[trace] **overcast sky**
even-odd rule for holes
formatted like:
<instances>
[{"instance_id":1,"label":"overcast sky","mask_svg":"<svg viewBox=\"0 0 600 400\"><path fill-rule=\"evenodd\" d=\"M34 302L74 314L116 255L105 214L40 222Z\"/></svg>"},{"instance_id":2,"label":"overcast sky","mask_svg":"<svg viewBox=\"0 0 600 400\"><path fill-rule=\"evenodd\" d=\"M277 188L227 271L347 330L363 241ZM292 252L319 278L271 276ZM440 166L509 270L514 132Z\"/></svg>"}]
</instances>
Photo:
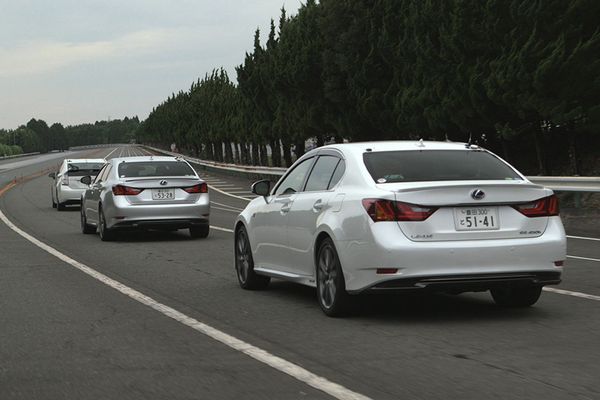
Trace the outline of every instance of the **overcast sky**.
<instances>
[{"instance_id":1,"label":"overcast sky","mask_svg":"<svg viewBox=\"0 0 600 400\"><path fill-rule=\"evenodd\" d=\"M278 22L281 6L294 15L300 4L299 0L6 0L0 0L0 128L13 129L33 118L44 119L49 125L58 121L66 125L135 116L145 119L153 107L168 97L171 93L189 89L191 83L214 68L223 66L235 81L235 66L242 62L246 51L252 50L254 30L260 26L263 43L272 17Z\"/></svg>"}]
</instances>

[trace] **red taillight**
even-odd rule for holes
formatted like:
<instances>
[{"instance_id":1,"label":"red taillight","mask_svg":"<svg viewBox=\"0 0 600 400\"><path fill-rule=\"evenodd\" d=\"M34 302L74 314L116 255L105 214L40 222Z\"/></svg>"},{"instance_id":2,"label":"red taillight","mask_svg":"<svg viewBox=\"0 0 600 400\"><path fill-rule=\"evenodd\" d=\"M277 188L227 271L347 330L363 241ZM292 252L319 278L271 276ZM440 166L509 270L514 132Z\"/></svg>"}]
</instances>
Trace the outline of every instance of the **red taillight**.
<instances>
[{"instance_id":1,"label":"red taillight","mask_svg":"<svg viewBox=\"0 0 600 400\"><path fill-rule=\"evenodd\" d=\"M122 185L115 185L117 186L113 186L112 191L114 195L137 195L143 191L144 189L135 188Z\"/></svg>"},{"instance_id":2,"label":"red taillight","mask_svg":"<svg viewBox=\"0 0 600 400\"><path fill-rule=\"evenodd\" d=\"M529 203L523 204L513 205L512 207L524 215L528 217L542 217L555 216L559 215L559 206L558 199L556 195L552 195Z\"/></svg>"},{"instance_id":3,"label":"red taillight","mask_svg":"<svg viewBox=\"0 0 600 400\"><path fill-rule=\"evenodd\" d=\"M182 189L188 193L208 193L208 188L206 183L202 183L190 187L182 188Z\"/></svg>"},{"instance_id":4,"label":"red taillight","mask_svg":"<svg viewBox=\"0 0 600 400\"><path fill-rule=\"evenodd\" d=\"M437 207L430 207L382 199L363 199L362 203L366 211L374 222L389 221L424 221L438 209Z\"/></svg>"},{"instance_id":5,"label":"red taillight","mask_svg":"<svg viewBox=\"0 0 600 400\"><path fill-rule=\"evenodd\" d=\"M69 184L69 179L67 174L66 174L64 175L63 176L61 181L61 185L63 185L68 186Z\"/></svg>"},{"instance_id":6,"label":"red taillight","mask_svg":"<svg viewBox=\"0 0 600 400\"><path fill-rule=\"evenodd\" d=\"M379 274L396 274L398 270L397 268L377 268L376 273Z\"/></svg>"}]
</instances>

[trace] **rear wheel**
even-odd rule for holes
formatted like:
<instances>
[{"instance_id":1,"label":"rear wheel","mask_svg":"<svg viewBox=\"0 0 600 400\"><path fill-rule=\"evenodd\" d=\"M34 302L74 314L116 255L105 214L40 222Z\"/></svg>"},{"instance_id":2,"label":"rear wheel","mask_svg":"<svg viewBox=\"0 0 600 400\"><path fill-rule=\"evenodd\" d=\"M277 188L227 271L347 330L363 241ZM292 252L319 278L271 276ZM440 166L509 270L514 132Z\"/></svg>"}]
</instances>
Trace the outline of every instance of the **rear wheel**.
<instances>
[{"instance_id":1,"label":"rear wheel","mask_svg":"<svg viewBox=\"0 0 600 400\"><path fill-rule=\"evenodd\" d=\"M80 214L81 228L83 234L89 234L96 233L96 227L87 223L87 219L85 213L85 211L83 205L82 205Z\"/></svg>"},{"instance_id":2,"label":"rear wheel","mask_svg":"<svg viewBox=\"0 0 600 400\"><path fill-rule=\"evenodd\" d=\"M242 227L237 230L235 238L235 264L238 281L241 287L244 289L252 290L265 289L270 282L270 277L263 276L259 275L254 272L254 266L251 249L247 233L245 228Z\"/></svg>"},{"instance_id":3,"label":"rear wheel","mask_svg":"<svg viewBox=\"0 0 600 400\"><path fill-rule=\"evenodd\" d=\"M56 209L59 211L63 211L67 208L66 207L63 203L57 202L56 205Z\"/></svg>"},{"instance_id":4,"label":"rear wheel","mask_svg":"<svg viewBox=\"0 0 600 400\"><path fill-rule=\"evenodd\" d=\"M115 234L114 230L107 228L106 223L106 221L104 213L101 207L99 209L99 217L98 228L100 239L103 241L110 241L114 240L115 236Z\"/></svg>"},{"instance_id":5,"label":"rear wheel","mask_svg":"<svg viewBox=\"0 0 600 400\"><path fill-rule=\"evenodd\" d=\"M206 238L209 234L209 232L210 228L208 224L206 225L197 226L191 227L189 229L191 238Z\"/></svg>"},{"instance_id":6,"label":"rear wheel","mask_svg":"<svg viewBox=\"0 0 600 400\"><path fill-rule=\"evenodd\" d=\"M537 302L541 294L542 286L506 286L504 287L495 288L490 290L493 299L497 305L505 307L529 307Z\"/></svg>"},{"instance_id":7,"label":"rear wheel","mask_svg":"<svg viewBox=\"0 0 600 400\"><path fill-rule=\"evenodd\" d=\"M317 296L319 304L322 310L327 316L334 317L343 316L348 312L350 304L349 296L345 288L345 282L340 261L332 240L328 238L321 243L318 250L316 271L317 279Z\"/></svg>"}]
</instances>

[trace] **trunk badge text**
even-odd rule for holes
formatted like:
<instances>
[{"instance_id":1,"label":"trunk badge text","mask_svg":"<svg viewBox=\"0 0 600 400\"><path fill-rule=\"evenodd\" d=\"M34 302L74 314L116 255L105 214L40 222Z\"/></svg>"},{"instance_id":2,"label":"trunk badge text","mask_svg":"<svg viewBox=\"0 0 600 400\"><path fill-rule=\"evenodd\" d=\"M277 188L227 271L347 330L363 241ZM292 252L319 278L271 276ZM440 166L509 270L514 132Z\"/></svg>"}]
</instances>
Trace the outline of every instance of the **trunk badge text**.
<instances>
[{"instance_id":1,"label":"trunk badge text","mask_svg":"<svg viewBox=\"0 0 600 400\"><path fill-rule=\"evenodd\" d=\"M160 185L164 185L163 186L167 184L168 182L165 180L161 180L160 183Z\"/></svg>"},{"instance_id":2,"label":"trunk badge text","mask_svg":"<svg viewBox=\"0 0 600 400\"><path fill-rule=\"evenodd\" d=\"M480 189L476 189L471 192L471 197L475 200L480 200L484 198L485 197L485 193L481 190Z\"/></svg>"}]
</instances>

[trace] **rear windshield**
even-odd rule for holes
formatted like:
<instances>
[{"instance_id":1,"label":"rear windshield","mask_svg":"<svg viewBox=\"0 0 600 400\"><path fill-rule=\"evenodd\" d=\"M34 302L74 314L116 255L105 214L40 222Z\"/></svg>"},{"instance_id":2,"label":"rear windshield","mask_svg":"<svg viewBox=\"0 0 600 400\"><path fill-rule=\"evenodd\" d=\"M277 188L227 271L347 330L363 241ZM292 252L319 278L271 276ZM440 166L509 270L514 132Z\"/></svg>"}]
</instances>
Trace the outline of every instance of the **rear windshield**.
<instances>
[{"instance_id":1,"label":"rear windshield","mask_svg":"<svg viewBox=\"0 0 600 400\"><path fill-rule=\"evenodd\" d=\"M139 177L188 176L195 176L195 173L191 167L186 163L182 161L146 161L142 162L123 162L118 165L118 175L123 178L134 177Z\"/></svg>"},{"instance_id":2,"label":"rear windshield","mask_svg":"<svg viewBox=\"0 0 600 400\"><path fill-rule=\"evenodd\" d=\"M483 151L465 150L427 150L425 151L402 151L372 152L364 153L363 157L365 165L375 182L382 183L430 181L473 180L522 180L512 169L499 159L491 154Z\"/></svg>"},{"instance_id":3,"label":"rear windshield","mask_svg":"<svg viewBox=\"0 0 600 400\"><path fill-rule=\"evenodd\" d=\"M97 174L104 164L102 163L69 163L67 167L67 172L69 176L85 176L89 175L93 176Z\"/></svg>"}]
</instances>

